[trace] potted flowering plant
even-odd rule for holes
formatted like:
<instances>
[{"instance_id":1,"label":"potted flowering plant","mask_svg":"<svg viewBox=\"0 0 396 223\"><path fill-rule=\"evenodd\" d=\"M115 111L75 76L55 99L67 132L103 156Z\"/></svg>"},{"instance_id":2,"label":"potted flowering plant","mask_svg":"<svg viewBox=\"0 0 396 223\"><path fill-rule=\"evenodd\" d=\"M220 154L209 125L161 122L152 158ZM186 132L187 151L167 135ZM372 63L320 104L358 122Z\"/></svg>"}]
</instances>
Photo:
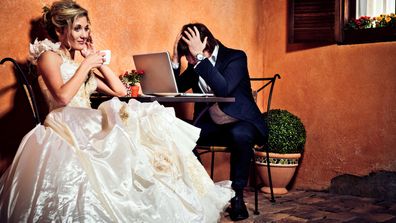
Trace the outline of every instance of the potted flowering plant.
<instances>
[{"instance_id":1,"label":"potted flowering plant","mask_svg":"<svg viewBox=\"0 0 396 223\"><path fill-rule=\"evenodd\" d=\"M142 70L130 70L132 71L127 71L122 75L120 76L120 80L125 84L128 91L128 95L133 96L131 97L136 97L138 96L139 86L136 84L140 82L144 74L144 71Z\"/></svg>"},{"instance_id":2,"label":"potted flowering plant","mask_svg":"<svg viewBox=\"0 0 396 223\"><path fill-rule=\"evenodd\" d=\"M122 76L121 74L120 78L123 83L130 85L129 86L137 85L135 84L139 83L144 73L144 71L142 70L132 70L130 71L126 71Z\"/></svg>"}]
</instances>

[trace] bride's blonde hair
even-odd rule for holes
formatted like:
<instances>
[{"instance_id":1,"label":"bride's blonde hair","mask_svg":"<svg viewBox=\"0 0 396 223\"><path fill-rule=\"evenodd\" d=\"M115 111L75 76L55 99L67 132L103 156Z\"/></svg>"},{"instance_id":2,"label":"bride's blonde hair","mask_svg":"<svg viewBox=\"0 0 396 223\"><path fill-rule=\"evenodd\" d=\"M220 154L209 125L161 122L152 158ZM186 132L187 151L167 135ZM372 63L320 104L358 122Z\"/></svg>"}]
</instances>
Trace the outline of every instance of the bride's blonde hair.
<instances>
[{"instance_id":1,"label":"bride's blonde hair","mask_svg":"<svg viewBox=\"0 0 396 223\"><path fill-rule=\"evenodd\" d=\"M43 23L50 37L55 41L59 41L59 38L56 32L57 30L63 32L67 29L69 34L73 24L76 19L82 17L86 17L89 24L90 22L88 15L88 11L72 0L63 0L57 1L52 3L51 7L45 6L43 8Z\"/></svg>"}]
</instances>

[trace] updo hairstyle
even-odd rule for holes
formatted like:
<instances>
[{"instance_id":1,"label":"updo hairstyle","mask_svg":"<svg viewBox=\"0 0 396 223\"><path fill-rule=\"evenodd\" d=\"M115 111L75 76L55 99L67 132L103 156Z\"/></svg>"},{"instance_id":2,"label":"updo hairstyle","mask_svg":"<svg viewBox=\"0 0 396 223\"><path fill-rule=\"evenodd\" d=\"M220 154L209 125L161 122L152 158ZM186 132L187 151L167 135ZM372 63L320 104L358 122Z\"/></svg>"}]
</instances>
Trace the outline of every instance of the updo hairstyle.
<instances>
[{"instance_id":1,"label":"updo hairstyle","mask_svg":"<svg viewBox=\"0 0 396 223\"><path fill-rule=\"evenodd\" d=\"M56 32L57 29L61 31L65 31L65 27L69 31L70 31L75 20L80 17L86 17L89 24L90 22L88 15L88 11L82 7L72 0L63 0L59 1L54 1L51 7L45 6L43 8L43 24L47 31L49 36L55 41L59 41L59 38Z\"/></svg>"}]
</instances>

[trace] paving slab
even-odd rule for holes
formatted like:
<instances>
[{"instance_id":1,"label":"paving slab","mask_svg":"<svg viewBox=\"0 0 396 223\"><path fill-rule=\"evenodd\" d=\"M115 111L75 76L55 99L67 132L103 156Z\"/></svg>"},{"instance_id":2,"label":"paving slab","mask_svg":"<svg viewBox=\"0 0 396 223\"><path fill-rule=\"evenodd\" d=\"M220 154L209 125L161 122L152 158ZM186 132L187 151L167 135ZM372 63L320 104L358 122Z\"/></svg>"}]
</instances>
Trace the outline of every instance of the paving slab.
<instances>
[{"instance_id":1,"label":"paving slab","mask_svg":"<svg viewBox=\"0 0 396 223\"><path fill-rule=\"evenodd\" d=\"M347 195L341 195L330 193L323 191L312 191L292 190L287 194L275 197L276 201L274 204L270 202L270 195L259 192L259 215L254 215L254 192L250 190L245 190L245 200L249 213L249 218L237 223L248 223L271 222L280 223L284 222L291 223L295 222L298 223L303 222L324 223L343 222L348 223L383 222L385 223L396 222L396 205L393 201ZM224 223L232 222L227 212L223 212L219 222Z\"/></svg>"}]
</instances>

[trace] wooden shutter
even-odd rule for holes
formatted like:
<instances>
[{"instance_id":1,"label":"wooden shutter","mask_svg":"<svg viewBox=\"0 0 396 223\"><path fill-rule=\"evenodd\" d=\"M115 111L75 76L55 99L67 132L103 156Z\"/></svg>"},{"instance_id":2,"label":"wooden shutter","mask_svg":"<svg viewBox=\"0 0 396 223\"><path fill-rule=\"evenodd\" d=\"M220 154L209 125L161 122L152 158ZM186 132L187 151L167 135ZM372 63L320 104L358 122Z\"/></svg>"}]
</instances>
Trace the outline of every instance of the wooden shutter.
<instances>
[{"instance_id":1,"label":"wooden shutter","mask_svg":"<svg viewBox=\"0 0 396 223\"><path fill-rule=\"evenodd\" d=\"M289 18L288 31L288 37L289 43L335 43L335 32L336 0L289 0L288 5L289 10L288 14Z\"/></svg>"}]
</instances>

